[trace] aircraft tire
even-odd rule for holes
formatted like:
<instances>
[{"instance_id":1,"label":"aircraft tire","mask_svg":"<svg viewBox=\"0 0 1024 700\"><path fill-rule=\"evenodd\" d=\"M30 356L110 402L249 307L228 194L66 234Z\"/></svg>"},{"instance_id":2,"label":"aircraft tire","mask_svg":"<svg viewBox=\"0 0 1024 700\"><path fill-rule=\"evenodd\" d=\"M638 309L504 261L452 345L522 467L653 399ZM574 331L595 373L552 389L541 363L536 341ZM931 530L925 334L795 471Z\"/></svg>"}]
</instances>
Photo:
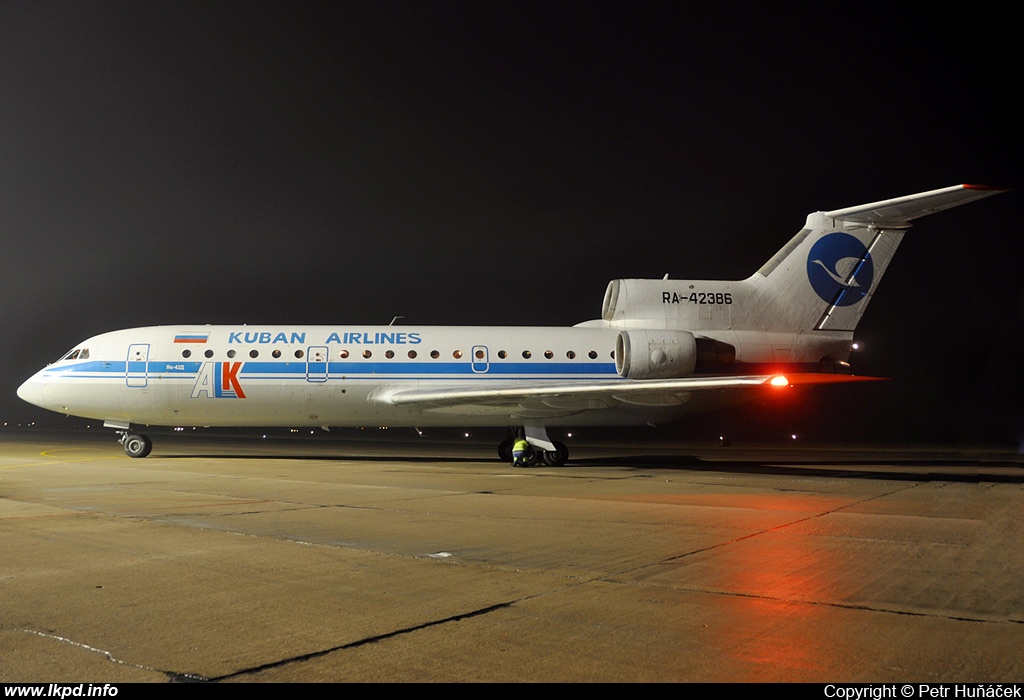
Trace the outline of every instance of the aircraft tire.
<instances>
[{"instance_id":1,"label":"aircraft tire","mask_svg":"<svg viewBox=\"0 0 1024 700\"><path fill-rule=\"evenodd\" d=\"M541 451L531 446L529 446L526 451L524 458L527 467L531 467L536 466L541 460Z\"/></svg>"},{"instance_id":2,"label":"aircraft tire","mask_svg":"<svg viewBox=\"0 0 1024 700\"><path fill-rule=\"evenodd\" d=\"M546 465L553 467L559 467L564 465L568 458L568 448L562 443L557 441L553 443L556 449L555 451L543 451L543 459Z\"/></svg>"},{"instance_id":3,"label":"aircraft tire","mask_svg":"<svg viewBox=\"0 0 1024 700\"><path fill-rule=\"evenodd\" d=\"M144 458L151 452L152 446L151 440L147 437L143 435L130 435L125 440L123 445L126 455L133 458Z\"/></svg>"},{"instance_id":4,"label":"aircraft tire","mask_svg":"<svg viewBox=\"0 0 1024 700\"><path fill-rule=\"evenodd\" d=\"M513 440L504 440L499 444L497 452L500 460L505 463L510 463L512 460L512 454Z\"/></svg>"}]
</instances>

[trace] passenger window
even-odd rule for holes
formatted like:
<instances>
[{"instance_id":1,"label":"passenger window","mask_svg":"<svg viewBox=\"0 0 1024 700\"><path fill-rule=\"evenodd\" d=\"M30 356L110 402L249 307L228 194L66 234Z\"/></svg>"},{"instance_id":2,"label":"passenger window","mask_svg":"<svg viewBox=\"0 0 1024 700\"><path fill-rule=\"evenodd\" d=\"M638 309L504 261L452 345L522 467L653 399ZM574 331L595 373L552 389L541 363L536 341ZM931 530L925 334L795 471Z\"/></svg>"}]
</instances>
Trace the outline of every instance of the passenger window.
<instances>
[{"instance_id":1,"label":"passenger window","mask_svg":"<svg viewBox=\"0 0 1024 700\"><path fill-rule=\"evenodd\" d=\"M458 359L462 358L462 354L463 354L461 350L456 350L454 351L453 352L453 358Z\"/></svg>"},{"instance_id":2,"label":"passenger window","mask_svg":"<svg viewBox=\"0 0 1024 700\"><path fill-rule=\"evenodd\" d=\"M254 359L258 357L259 353L258 350L254 349L250 351L249 356Z\"/></svg>"},{"instance_id":3,"label":"passenger window","mask_svg":"<svg viewBox=\"0 0 1024 700\"><path fill-rule=\"evenodd\" d=\"M280 358L282 353L281 353L280 349L275 349L272 353L272 355L275 359Z\"/></svg>"},{"instance_id":4,"label":"passenger window","mask_svg":"<svg viewBox=\"0 0 1024 700\"><path fill-rule=\"evenodd\" d=\"M554 355L553 351L549 350L548 350L544 352L544 355L546 359L552 359Z\"/></svg>"},{"instance_id":5,"label":"passenger window","mask_svg":"<svg viewBox=\"0 0 1024 700\"><path fill-rule=\"evenodd\" d=\"M204 352L204 356L207 358L212 358L214 354L214 352L212 349L208 349Z\"/></svg>"},{"instance_id":6,"label":"passenger window","mask_svg":"<svg viewBox=\"0 0 1024 700\"><path fill-rule=\"evenodd\" d=\"M188 349L184 349L181 354L183 358L189 358L191 355L191 351Z\"/></svg>"},{"instance_id":7,"label":"passenger window","mask_svg":"<svg viewBox=\"0 0 1024 700\"><path fill-rule=\"evenodd\" d=\"M229 358L233 358L236 356L236 352L234 349L230 349L227 353L227 357Z\"/></svg>"},{"instance_id":8,"label":"passenger window","mask_svg":"<svg viewBox=\"0 0 1024 700\"><path fill-rule=\"evenodd\" d=\"M433 350L429 353L432 359L436 359L439 357L439 353L437 350Z\"/></svg>"},{"instance_id":9,"label":"passenger window","mask_svg":"<svg viewBox=\"0 0 1024 700\"><path fill-rule=\"evenodd\" d=\"M362 356L367 359L371 358L372 354L371 350L368 349L363 351Z\"/></svg>"},{"instance_id":10,"label":"passenger window","mask_svg":"<svg viewBox=\"0 0 1024 700\"><path fill-rule=\"evenodd\" d=\"M501 359L506 359L507 357L507 352L504 350L500 350L498 353L498 357Z\"/></svg>"},{"instance_id":11,"label":"passenger window","mask_svg":"<svg viewBox=\"0 0 1024 700\"><path fill-rule=\"evenodd\" d=\"M475 351L475 355L476 359L480 360L484 359L485 354L483 350L479 349Z\"/></svg>"},{"instance_id":12,"label":"passenger window","mask_svg":"<svg viewBox=\"0 0 1024 700\"><path fill-rule=\"evenodd\" d=\"M340 351L339 355L341 359L347 359L349 356L349 351L346 349L344 349Z\"/></svg>"},{"instance_id":13,"label":"passenger window","mask_svg":"<svg viewBox=\"0 0 1024 700\"><path fill-rule=\"evenodd\" d=\"M567 351L566 356L569 360L575 359L576 355L574 351L570 350L571 351Z\"/></svg>"},{"instance_id":14,"label":"passenger window","mask_svg":"<svg viewBox=\"0 0 1024 700\"><path fill-rule=\"evenodd\" d=\"M409 350L408 353L408 358L413 359L417 357L417 352L414 350Z\"/></svg>"},{"instance_id":15,"label":"passenger window","mask_svg":"<svg viewBox=\"0 0 1024 700\"><path fill-rule=\"evenodd\" d=\"M298 359L302 359L304 355L304 351L300 349L298 349L294 352L294 356Z\"/></svg>"},{"instance_id":16,"label":"passenger window","mask_svg":"<svg viewBox=\"0 0 1024 700\"><path fill-rule=\"evenodd\" d=\"M388 359L392 359L394 356L394 352L391 350L387 350L385 353L385 357Z\"/></svg>"},{"instance_id":17,"label":"passenger window","mask_svg":"<svg viewBox=\"0 0 1024 700\"><path fill-rule=\"evenodd\" d=\"M525 359L529 359L532 355L531 351L525 349L522 353L522 357Z\"/></svg>"},{"instance_id":18,"label":"passenger window","mask_svg":"<svg viewBox=\"0 0 1024 700\"><path fill-rule=\"evenodd\" d=\"M590 352L589 350L588 357L591 359L596 359L597 355L596 351L591 350Z\"/></svg>"}]
</instances>

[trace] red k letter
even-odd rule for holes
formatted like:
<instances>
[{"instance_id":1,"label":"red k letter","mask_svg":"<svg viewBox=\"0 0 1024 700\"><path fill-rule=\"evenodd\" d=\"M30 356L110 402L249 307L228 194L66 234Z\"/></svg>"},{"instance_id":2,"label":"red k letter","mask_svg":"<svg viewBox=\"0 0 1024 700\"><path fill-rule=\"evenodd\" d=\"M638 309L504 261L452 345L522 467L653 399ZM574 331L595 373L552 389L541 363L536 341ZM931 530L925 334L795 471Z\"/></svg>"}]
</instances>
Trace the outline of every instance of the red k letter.
<instances>
[{"instance_id":1,"label":"red k letter","mask_svg":"<svg viewBox=\"0 0 1024 700\"><path fill-rule=\"evenodd\" d=\"M245 396L238 380L237 374L242 364L241 362L232 363L224 362L222 370L222 391L229 391L233 390L237 397L244 399Z\"/></svg>"}]
</instances>

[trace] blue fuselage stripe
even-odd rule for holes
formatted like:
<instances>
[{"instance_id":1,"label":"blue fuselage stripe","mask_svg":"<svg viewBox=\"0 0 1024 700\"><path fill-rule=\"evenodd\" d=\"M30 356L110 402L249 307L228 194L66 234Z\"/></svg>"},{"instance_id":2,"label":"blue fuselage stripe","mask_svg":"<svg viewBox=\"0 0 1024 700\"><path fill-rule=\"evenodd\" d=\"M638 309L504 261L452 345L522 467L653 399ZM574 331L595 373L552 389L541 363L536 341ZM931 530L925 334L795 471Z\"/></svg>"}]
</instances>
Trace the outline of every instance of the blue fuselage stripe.
<instances>
[{"instance_id":1,"label":"blue fuselage stripe","mask_svg":"<svg viewBox=\"0 0 1024 700\"><path fill-rule=\"evenodd\" d=\"M547 376L553 378L569 378L579 376L600 377L618 377L613 363L519 362L491 362L484 371L470 362L403 361L395 362L332 361L327 363L329 377L364 378L385 376L389 378L427 379L443 376L459 376L486 379ZM140 376L176 378L195 377L200 371L204 363L195 361L165 361L135 362L93 360L49 368L46 372L49 376L80 377L85 378L124 377L127 372ZM252 379L266 378L303 379L311 373L323 376L325 363L244 361L237 374Z\"/></svg>"}]
</instances>

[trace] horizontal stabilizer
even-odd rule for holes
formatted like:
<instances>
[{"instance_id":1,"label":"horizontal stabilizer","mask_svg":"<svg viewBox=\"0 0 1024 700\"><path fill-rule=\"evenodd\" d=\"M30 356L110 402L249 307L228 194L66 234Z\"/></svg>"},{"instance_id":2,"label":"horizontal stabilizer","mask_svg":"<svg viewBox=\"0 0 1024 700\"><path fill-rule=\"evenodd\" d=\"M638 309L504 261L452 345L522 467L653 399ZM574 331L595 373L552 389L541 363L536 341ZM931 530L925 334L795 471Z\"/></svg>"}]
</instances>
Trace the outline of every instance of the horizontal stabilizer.
<instances>
[{"instance_id":1,"label":"horizontal stabilizer","mask_svg":"<svg viewBox=\"0 0 1024 700\"><path fill-rule=\"evenodd\" d=\"M945 210L1005 191L1003 189L979 185L963 184L847 208L823 212L829 218L875 225L879 227L907 227L911 220L930 214Z\"/></svg>"}]
</instances>

